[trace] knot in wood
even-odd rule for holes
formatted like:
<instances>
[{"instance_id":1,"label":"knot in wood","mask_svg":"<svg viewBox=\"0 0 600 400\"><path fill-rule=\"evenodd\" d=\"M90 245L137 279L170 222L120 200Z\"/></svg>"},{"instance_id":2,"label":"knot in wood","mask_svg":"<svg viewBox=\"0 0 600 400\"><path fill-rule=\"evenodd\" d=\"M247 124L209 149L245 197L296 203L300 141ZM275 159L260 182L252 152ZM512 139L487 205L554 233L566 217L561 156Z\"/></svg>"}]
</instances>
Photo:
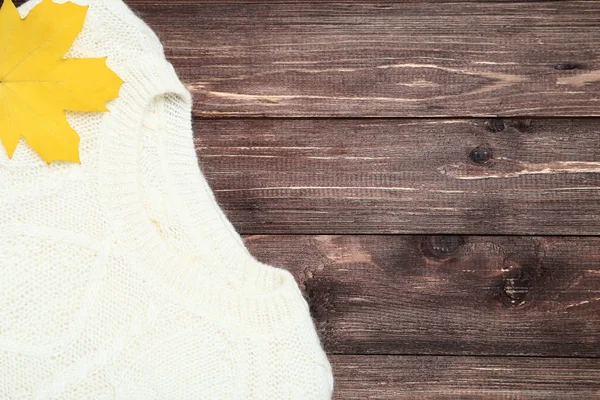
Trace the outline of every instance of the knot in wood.
<instances>
[{"instance_id":1,"label":"knot in wood","mask_svg":"<svg viewBox=\"0 0 600 400\"><path fill-rule=\"evenodd\" d=\"M492 155L492 150L486 147L477 147L472 150L469 154L469 156L470 160L477 164L483 164L487 162L492 158L493 154Z\"/></svg>"},{"instance_id":2,"label":"knot in wood","mask_svg":"<svg viewBox=\"0 0 600 400\"><path fill-rule=\"evenodd\" d=\"M533 281L533 277L528 273L523 271L522 266L513 267L511 266L509 270L509 275L502 280L503 284L500 295L502 303L507 306L516 307L521 306L530 300Z\"/></svg>"},{"instance_id":3,"label":"knot in wood","mask_svg":"<svg viewBox=\"0 0 600 400\"><path fill-rule=\"evenodd\" d=\"M489 127L491 131L496 132L500 132L504 130L505 129L505 125L503 120L499 118L494 118L489 121Z\"/></svg>"},{"instance_id":4,"label":"knot in wood","mask_svg":"<svg viewBox=\"0 0 600 400\"><path fill-rule=\"evenodd\" d=\"M514 306L518 306L524 304L526 300L529 290L528 286L521 281L517 279L513 278L509 278L505 280L505 285L503 289L503 294L505 298L505 301Z\"/></svg>"},{"instance_id":5,"label":"knot in wood","mask_svg":"<svg viewBox=\"0 0 600 400\"><path fill-rule=\"evenodd\" d=\"M457 251L460 246L464 243L463 237L452 235L438 235L434 236L429 236L424 239L421 248L424 255L429 258L440 259L444 259L449 257Z\"/></svg>"},{"instance_id":6,"label":"knot in wood","mask_svg":"<svg viewBox=\"0 0 600 400\"><path fill-rule=\"evenodd\" d=\"M580 65L575 63L562 63L554 65L556 66L553 67L558 70L569 70L576 69L580 67Z\"/></svg>"}]
</instances>

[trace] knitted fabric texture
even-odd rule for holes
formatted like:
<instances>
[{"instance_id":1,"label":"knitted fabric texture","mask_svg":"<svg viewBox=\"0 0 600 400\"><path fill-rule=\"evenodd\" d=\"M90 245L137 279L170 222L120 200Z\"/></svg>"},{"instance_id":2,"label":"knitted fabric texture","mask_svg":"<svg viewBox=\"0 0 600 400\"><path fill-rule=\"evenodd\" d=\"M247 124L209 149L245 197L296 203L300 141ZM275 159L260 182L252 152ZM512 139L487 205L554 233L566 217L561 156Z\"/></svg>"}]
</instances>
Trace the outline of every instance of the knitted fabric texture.
<instances>
[{"instance_id":1,"label":"knitted fabric texture","mask_svg":"<svg viewBox=\"0 0 600 400\"><path fill-rule=\"evenodd\" d=\"M107 102L108 113L65 112L70 125L79 133L81 164L62 162L46 163L22 138L12 160L0 145L0 399L22 400L29 399L139 399L223 399L298 400L330 399L333 391L332 370L318 335L307 304L291 272L255 260L221 209L200 168L193 143L191 112L192 98L165 57L161 43L153 31L120 0L72 0L77 4L89 6L84 26L66 57L107 57L106 64L125 81L117 99ZM31 0L18 8L22 18L42 0Z\"/></svg>"}]
</instances>

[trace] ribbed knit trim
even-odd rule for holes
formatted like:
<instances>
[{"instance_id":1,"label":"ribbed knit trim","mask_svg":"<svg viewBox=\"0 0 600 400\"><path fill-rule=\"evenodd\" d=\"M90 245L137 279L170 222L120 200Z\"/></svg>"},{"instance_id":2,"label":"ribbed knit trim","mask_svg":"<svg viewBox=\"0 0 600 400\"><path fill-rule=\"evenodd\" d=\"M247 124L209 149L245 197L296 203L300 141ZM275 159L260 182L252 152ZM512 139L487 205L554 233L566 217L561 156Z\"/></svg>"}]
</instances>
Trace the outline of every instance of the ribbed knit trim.
<instances>
[{"instance_id":1,"label":"ribbed knit trim","mask_svg":"<svg viewBox=\"0 0 600 400\"><path fill-rule=\"evenodd\" d=\"M173 140L165 132L164 143L169 149L163 153L167 181L172 182L178 178L177 185L170 184L171 195L178 200L177 207L189 221L188 229L202 225L212 227L210 233L224 249L203 258L201 263L182 257L156 230L144 207L139 172L141 128L144 111L156 97L166 93L175 93L192 106L192 96L181 82L172 66L164 57L148 54L121 65L110 65L110 57L106 63L125 81L118 98L106 104L110 112L103 120L101 174L100 189L104 191L107 208L114 230L127 257L154 288L199 314L214 314L217 319L226 318L232 322L264 329L273 329L285 322L307 317L308 305L303 297L293 276L289 271L260 262L251 255L222 212L199 168L191 134L187 141ZM201 202L189 196L207 190L209 202ZM207 221L205 215L217 215L220 220ZM212 212L202 213L209 208Z\"/></svg>"}]
</instances>

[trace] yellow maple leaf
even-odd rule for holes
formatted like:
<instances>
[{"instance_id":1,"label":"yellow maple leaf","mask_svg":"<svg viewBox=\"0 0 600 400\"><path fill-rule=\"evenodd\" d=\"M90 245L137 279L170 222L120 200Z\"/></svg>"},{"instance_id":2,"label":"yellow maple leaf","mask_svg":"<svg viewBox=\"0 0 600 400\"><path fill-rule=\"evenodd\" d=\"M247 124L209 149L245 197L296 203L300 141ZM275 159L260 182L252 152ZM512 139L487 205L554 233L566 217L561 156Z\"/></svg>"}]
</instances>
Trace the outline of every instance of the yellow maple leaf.
<instances>
[{"instance_id":1,"label":"yellow maple leaf","mask_svg":"<svg viewBox=\"0 0 600 400\"><path fill-rule=\"evenodd\" d=\"M106 64L106 58L62 58L72 45L83 26L88 7L70 3L57 4L49 0L44 0L30 11L22 20L12 0L4 0L0 13L0 138L11 159L22 135L28 143L47 163L57 160L71 161L80 163L79 152L80 137L67 121L65 110L96 112L110 111L105 107L105 102L117 97L122 81Z\"/></svg>"}]
</instances>

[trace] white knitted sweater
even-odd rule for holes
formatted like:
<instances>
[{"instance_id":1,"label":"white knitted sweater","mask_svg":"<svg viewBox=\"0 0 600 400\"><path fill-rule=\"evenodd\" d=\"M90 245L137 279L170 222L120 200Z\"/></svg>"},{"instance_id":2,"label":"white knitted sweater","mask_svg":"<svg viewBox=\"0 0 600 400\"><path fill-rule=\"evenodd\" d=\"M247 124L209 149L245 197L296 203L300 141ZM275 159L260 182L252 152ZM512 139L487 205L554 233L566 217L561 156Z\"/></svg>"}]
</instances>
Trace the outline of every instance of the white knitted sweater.
<instances>
[{"instance_id":1,"label":"white knitted sweater","mask_svg":"<svg viewBox=\"0 0 600 400\"><path fill-rule=\"evenodd\" d=\"M120 0L72 0L76 4L89 5L84 27L66 57L107 57L107 65L125 81L117 99L107 102L108 113L65 112L70 125L80 134L80 164L65 162L46 163L22 138L12 160L0 145L0 399L37 399L120 399L155 400L220 399L300 400L331 399L333 388L332 369L320 342L308 306L291 272L255 260L221 209L198 164L191 127L192 98L165 57L161 43L153 31ZM31 0L18 8L22 18L41 0Z\"/></svg>"}]
</instances>

